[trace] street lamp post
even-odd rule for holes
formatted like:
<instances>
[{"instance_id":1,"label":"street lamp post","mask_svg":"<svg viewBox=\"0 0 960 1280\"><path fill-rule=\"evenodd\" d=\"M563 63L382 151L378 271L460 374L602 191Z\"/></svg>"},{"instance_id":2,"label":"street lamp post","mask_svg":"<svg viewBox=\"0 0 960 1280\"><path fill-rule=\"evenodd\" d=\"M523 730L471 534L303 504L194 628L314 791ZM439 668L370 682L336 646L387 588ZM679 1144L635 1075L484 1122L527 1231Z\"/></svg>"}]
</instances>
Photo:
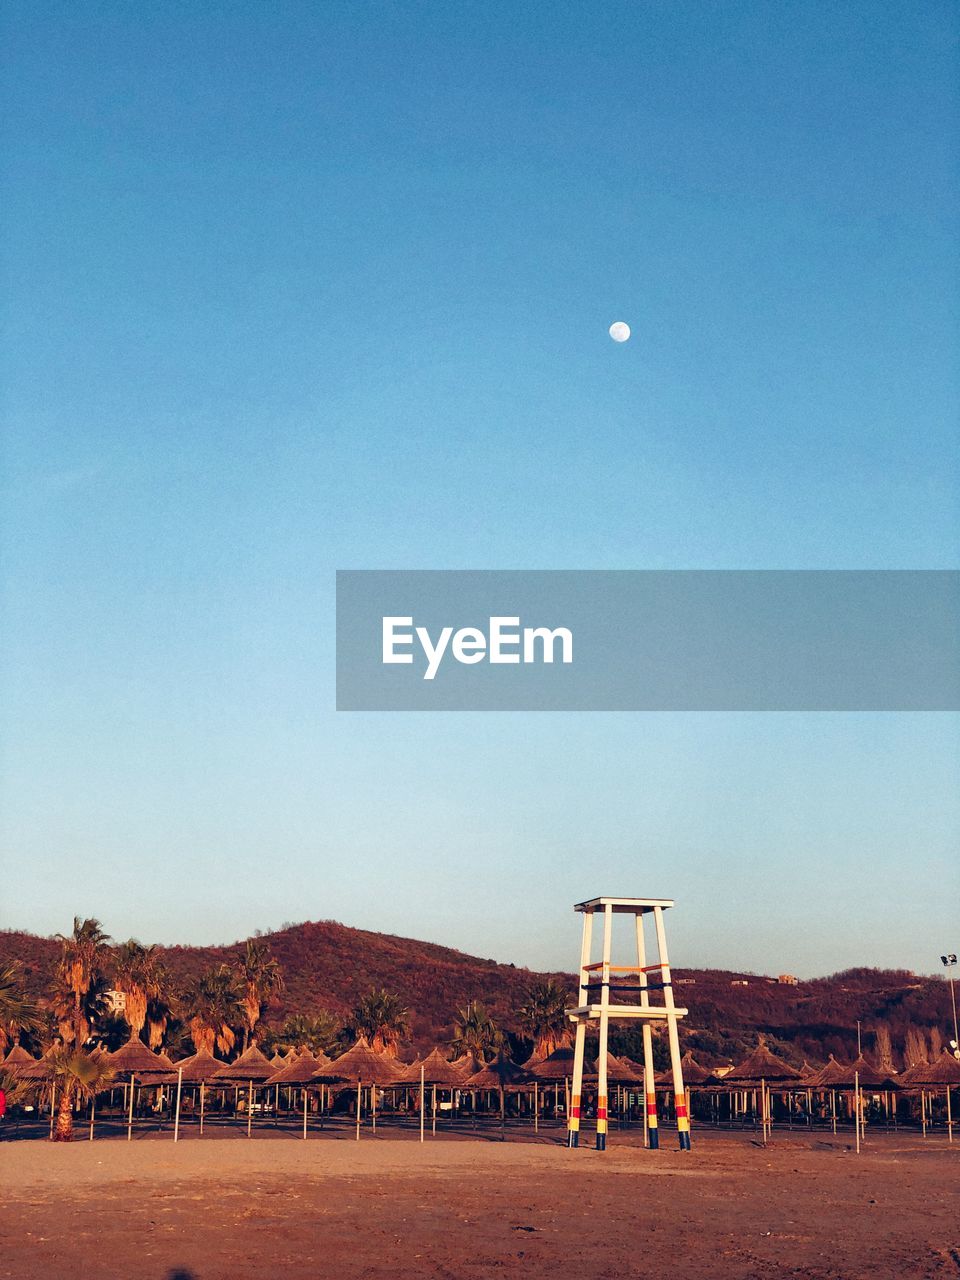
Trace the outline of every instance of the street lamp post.
<instances>
[{"instance_id":1,"label":"street lamp post","mask_svg":"<svg viewBox=\"0 0 960 1280\"><path fill-rule=\"evenodd\" d=\"M960 1057L960 1033L958 1033L958 1022L953 970L957 967L958 960L956 952L940 956L943 965L946 969L950 988L954 1032L953 1051L955 1056Z\"/></svg>"}]
</instances>

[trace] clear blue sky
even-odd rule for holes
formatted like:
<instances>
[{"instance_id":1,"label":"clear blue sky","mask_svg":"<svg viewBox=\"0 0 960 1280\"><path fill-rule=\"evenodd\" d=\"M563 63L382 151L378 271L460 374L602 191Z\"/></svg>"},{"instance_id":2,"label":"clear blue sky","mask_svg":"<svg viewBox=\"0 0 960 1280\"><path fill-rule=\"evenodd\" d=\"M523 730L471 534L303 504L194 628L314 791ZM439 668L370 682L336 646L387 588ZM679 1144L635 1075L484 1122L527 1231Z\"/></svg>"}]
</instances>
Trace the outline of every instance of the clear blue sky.
<instances>
[{"instance_id":1,"label":"clear blue sky","mask_svg":"<svg viewBox=\"0 0 960 1280\"><path fill-rule=\"evenodd\" d=\"M3 184L2 789L2 924L55 932L76 913L100 915L111 934L169 941L224 941L289 920L324 918L431 939L523 964L573 966L578 948L572 902L601 892L674 895L673 960L817 974L859 962L937 968L939 951L960 946L960 727L957 716L337 715L333 710L333 579L336 568L958 567L958 10L950 3L204 4L30 3L5 6ZM624 347L605 336L615 318L634 328Z\"/></svg>"}]
</instances>

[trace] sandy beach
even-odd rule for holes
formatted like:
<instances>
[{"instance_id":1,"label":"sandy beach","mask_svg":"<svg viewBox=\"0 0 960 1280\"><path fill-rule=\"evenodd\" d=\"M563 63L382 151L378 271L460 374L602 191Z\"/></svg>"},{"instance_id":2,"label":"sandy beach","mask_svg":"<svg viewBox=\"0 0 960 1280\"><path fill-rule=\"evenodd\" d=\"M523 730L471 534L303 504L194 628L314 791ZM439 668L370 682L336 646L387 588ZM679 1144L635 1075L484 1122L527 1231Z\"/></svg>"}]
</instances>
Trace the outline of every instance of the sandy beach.
<instances>
[{"instance_id":1,"label":"sandy beach","mask_svg":"<svg viewBox=\"0 0 960 1280\"><path fill-rule=\"evenodd\" d=\"M215 1138L180 1142L4 1143L0 1150L5 1202L0 1231L0 1276L27 1280L72 1275L88 1280L227 1280L264 1275L366 1277L578 1276L589 1280L627 1276L700 1277L715 1280L785 1276L830 1280L960 1277L960 1216L956 1191L960 1150L897 1134L876 1138L858 1158L846 1140L780 1137L766 1149L743 1137L709 1133L691 1153L643 1151L630 1136L602 1156L589 1148L570 1153L556 1142L434 1141L425 1144L364 1135L364 1141L250 1142Z\"/></svg>"}]
</instances>

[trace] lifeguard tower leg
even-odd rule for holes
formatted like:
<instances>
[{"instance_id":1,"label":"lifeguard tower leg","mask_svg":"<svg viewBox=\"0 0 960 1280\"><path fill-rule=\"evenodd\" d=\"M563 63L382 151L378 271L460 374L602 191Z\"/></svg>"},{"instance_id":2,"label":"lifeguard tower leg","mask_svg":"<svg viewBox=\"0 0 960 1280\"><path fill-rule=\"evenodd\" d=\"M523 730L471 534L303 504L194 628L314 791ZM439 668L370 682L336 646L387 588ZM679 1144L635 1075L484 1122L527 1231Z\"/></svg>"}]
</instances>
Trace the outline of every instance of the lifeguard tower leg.
<instances>
[{"instance_id":1,"label":"lifeguard tower leg","mask_svg":"<svg viewBox=\"0 0 960 1280\"><path fill-rule=\"evenodd\" d=\"M689 1120L683 1080L675 1004L672 989L672 981L667 952L662 907L654 907L654 915L666 1010L679 1144L681 1150L689 1150L691 1145Z\"/></svg>"},{"instance_id":2,"label":"lifeguard tower leg","mask_svg":"<svg viewBox=\"0 0 960 1280\"><path fill-rule=\"evenodd\" d=\"M655 1150L659 1147L658 1123L652 1041L652 1029L648 1020L643 1019L641 1029L642 1033L644 1076L644 1100L647 1138L649 1148ZM636 920L637 957L639 973L640 995L640 1003L643 1008L649 1007L648 979L645 970L646 960L643 915L638 913Z\"/></svg>"},{"instance_id":3,"label":"lifeguard tower leg","mask_svg":"<svg viewBox=\"0 0 960 1280\"><path fill-rule=\"evenodd\" d=\"M572 1091L568 1121L568 1146L572 1148L579 1146L579 1137L586 1028L586 1021L578 1018L576 1031ZM587 967L590 963L592 936L593 912L584 912L583 924L578 1003L579 1007L585 1005L588 997L588 989L587 985L589 977Z\"/></svg>"},{"instance_id":4,"label":"lifeguard tower leg","mask_svg":"<svg viewBox=\"0 0 960 1280\"><path fill-rule=\"evenodd\" d=\"M611 904L605 907L602 964L601 1006L599 1025L598 1087L597 1110L596 1143L597 1150L602 1151L606 1149L608 1121L608 1045L610 990L610 971L613 916Z\"/></svg>"},{"instance_id":5,"label":"lifeguard tower leg","mask_svg":"<svg viewBox=\"0 0 960 1280\"><path fill-rule=\"evenodd\" d=\"M568 1147L578 1148L581 1113L581 1101L585 1045L586 1025L585 1020L579 1020L576 1029L574 1064L570 1105L570 1112L568 1118Z\"/></svg>"}]
</instances>

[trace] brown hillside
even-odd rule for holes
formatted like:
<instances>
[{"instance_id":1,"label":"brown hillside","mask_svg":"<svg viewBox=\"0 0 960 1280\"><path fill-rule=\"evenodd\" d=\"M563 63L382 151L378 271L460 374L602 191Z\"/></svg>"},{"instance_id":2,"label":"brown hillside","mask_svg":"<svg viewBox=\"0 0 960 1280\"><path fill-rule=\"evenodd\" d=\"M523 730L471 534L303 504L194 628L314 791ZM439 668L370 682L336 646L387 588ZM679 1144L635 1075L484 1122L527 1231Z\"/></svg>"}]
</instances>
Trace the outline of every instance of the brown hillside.
<instances>
[{"instance_id":1,"label":"brown hillside","mask_svg":"<svg viewBox=\"0 0 960 1280\"><path fill-rule=\"evenodd\" d=\"M271 1009L267 1020L280 1023L287 1012L314 1012L324 1008L343 1016L372 985L397 993L410 1009L413 1038L426 1044L449 1036L455 1011L472 999L480 999L501 1023L511 1027L527 986L536 978L551 977L572 987L572 979L562 974L542 974L481 959L435 944L350 928L332 921L301 923L264 937L283 970L286 987ZM0 932L0 961L18 959L24 963L29 993L36 997L46 993L60 953L58 941L21 932ZM175 946L162 948L164 963L177 989L205 969L240 958L246 945L241 941L231 945L211 947Z\"/></svg>"},{"instance_id":2,"label":"brown hillside","mask_svg":"<svg viewBox=\"0 0 960 1280\"><path fill-rule=\"evenodd\" d=\"M789 986L763 976L717 970L674 970L677 1001L691 1010L683 1029L683 1041L708 1063L738 1058L762 1030L792 1061L855 1057L857 1020L862 1022L865 1048L871 1048L874 1029L884 1024L899 1050L909 1027L937 1028L946 1040L952 1033L948 987L942 979L919 977L906 971L863 968ZM420 1047L448 1039L455 1011L474 998L483 1002L505 1028L515 1031L517 1010L531 981L550 976L573 991L572 975L541 973L471 956L436 944L350 928L325 920L290 926L263 938L283 967L286 987L267 1019L277 1025L288 1012L314 1012L325 1008L342 1015L348 1012L361 994L374 985L397 993L410 1009L414 1042ZM58 941L21 932L0 932L0 961L22 960L30 993L38 997L46 992L59 954ZM161 948L175 988L205 969L240 957L243 941L226 946Z\"/></svg>"}]
</instances>

